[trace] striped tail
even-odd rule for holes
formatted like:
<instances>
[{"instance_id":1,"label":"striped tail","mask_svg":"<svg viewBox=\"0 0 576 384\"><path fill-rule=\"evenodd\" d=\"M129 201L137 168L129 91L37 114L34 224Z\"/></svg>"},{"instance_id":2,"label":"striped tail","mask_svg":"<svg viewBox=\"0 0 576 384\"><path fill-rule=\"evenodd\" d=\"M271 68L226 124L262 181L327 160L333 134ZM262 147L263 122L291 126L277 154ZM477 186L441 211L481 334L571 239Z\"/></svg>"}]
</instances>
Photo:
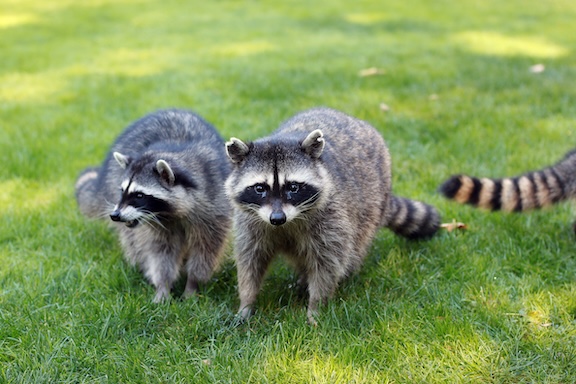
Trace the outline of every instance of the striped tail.
<instances>
[{"instance_id":1,"label":"striped tail","mask_svg":"<svg viewBox=\"0 0 576 384\"><path fill-rule=\"evenodd\" d=\"M574 195L574 187L576 176L576 151L571 151L562 160L553 166L512 178L493 179L487 178L479 178L463 175L454 175L441 185L439 189L444 196L463 204L467 204L494 211L517 212L549 206L566 199Z\"/></svg>"},{"instance_id":2,"label":"striped tail","mask_svg":"<svg viewBox=\"0 0 576 384\"><path fill-rule=\"evenodd\" d=\"M397 234L410 239L423 239L432 237L438 230L440 226L440 215L434 207L424 203L417 201L395 196L391 196L390 207L388 222L386 226Z\"/></svg>"},{"instance_id":3,"label":"striped tail","mask_svg":"<svg viewBox=\"0 0 576 384\"><path fill-rule=\"evenodd\" d=\"M101 201L98 197L97 181L100 168L96 167L88 168L81 172L76 181L75 186L75 192L76 198L80 211L86 216L92 218L98 218L101 212L100 201Z\"/></svg>"}]
</instances>

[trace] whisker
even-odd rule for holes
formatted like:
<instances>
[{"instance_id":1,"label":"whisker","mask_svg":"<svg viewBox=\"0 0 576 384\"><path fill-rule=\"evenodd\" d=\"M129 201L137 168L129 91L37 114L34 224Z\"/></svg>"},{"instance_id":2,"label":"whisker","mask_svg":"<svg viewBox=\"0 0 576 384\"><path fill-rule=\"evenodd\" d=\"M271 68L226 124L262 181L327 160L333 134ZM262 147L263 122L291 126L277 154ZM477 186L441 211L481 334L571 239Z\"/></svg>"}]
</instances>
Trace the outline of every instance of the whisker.
<instances>
[{"instance_id":1,"label":"whisker","mask_svg":"<svg viewBox=\"0 0 576 384\"><path fill-rule=\"evenodd\" d=\"M137 220L143 222L152 226L157 225L165 230L167 229L160 220L158 216L158 215L153 212L146 210L142 211L141 210L142 216Z\"/></svg>"},{"instance_id":2,"label":"whisker","mask_svg":"<svg viewBox=\"0 0 576 384\"><path fill-rule=\"evenodd\" d=\"M242 208L249 211L256 212L261 208L261 206L256 204L244 204L246 205L242 205Z\"/></svg>"},{"instance_id":3,"label":"whisker","mask_svg":"<svg viewBox=\"0 0 576 384\"><path fill-rule=\"evenodd\" d=\"M320 192L318 192L316 193L300 204L300 208L301 207L307 208L307 205L310 203L315 202L317 198L320 194Z\"/></svg>"},{"instance_id":4,"label":"whisker","mask_svg":"<svg viewBox=\"0 0 576 384\"><path fill-rule=\"evenodd\" d=\"M104 201L104 206L102 211L98 212L98 214L94 217L97 219L109 219L110 214L113 210L115 206L115 204L110 202L106 199Z\"/></svg>"}]
</instances>

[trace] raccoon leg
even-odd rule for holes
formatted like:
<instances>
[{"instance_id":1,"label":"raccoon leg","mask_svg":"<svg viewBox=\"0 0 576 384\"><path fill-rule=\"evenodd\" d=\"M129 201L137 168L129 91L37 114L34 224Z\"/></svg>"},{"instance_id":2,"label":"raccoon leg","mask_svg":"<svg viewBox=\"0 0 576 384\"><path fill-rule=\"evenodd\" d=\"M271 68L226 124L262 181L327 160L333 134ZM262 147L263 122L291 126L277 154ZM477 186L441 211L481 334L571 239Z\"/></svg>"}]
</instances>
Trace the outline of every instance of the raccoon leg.
<instances>
[{"instance_id":1,"label":"raccoon leg","mask_svg":"<svg viewBox=\"0 0 576 384\"><path fill-rule=\"evenodd\" d=\"M330 297L334 294L339 282L345 274L344 270L336 261L338 260L337 256L330 255L330 252L324 252L321 256L317 256L308 267L307 278L309 298L307 313L307 318L310 325L317 326L316 318L318 311L319 304L325 304Z\"/></svg>"},{"instance_id":2,"label":"raccoon leg","mask_svg":"<svg viewBox=\"0 0 576 384\"><path fill-rule=\"evenodd\" d=\"M308 290L308 278L304 268L298 266L297 271L297 280L296 284L297 294L300 298L303 298L307 296Z\"/></svg>"},{"instance_id":3,"label":"raccoon leg","mask_svg":"<svg viewBox=\"0 0 576 384\"><path fill-rule=\"evenodd\" d=\"M178 278L180 270L180 265L176 256L172 253L159 251L159 252L149 254L142 267L146 276L156 289L156 293L153 302L157 303L165 301L170 298L170 292L174 283Z\"/></svg>"},{"instance_id":4,"label":"raccoon leg","mask_svg":"<svg viewBox=\"0 0 576 384\"><path fill-rule=\"evenodd\" d=\"M156 293L154 299L153 298L153 303L161 303L166 301L170 299L170 294L171 286L170 288L167 284L163 284L159 286L156 286Z\"/></svg>"},{"instance_id":5,"label":"raccoon leg","mask_svg":"<svg viewBox=\"0 0 576 384\"><path fill-rule=\"evenodd\" d=\"M179 266L177 257L173 257L174 251L159 239L150 231L145 227L140 227L133 229L127 229L123 226L117 226L120 239L126 260L133 266L137 266L147 279L156 289L156 294L153 300L156 303L161 302L169 298L173 282L177 279L179 272Z\"/></svg>"},{"instance_id":6,"label":"raccoon leg","mask_svg":"<svg viewBox=\"0 0 576 384\"><path fill-rule=\"evenodd\" d=\"M332 296L337 286L337 280L331 281L324 276L319 275L327 272L320 272L318 273L312 274L308 282L308 287L309 299L307 311L307 318L310 325L317 326L316 316L318 312L318 308L320 304L326 304L327 300Z\"/></svg>"},{"instance_id":7,"label":"raccoon leg","mask_svg":"<svg viewBox=\"0 0 576 384\"><path fill-rule=\"evenodd\" d=\"M197 250L192 252L186 263L187 281L183 296L186 298L190 297L197 293L199 285L199 283L205 283L209 281L217 264L219 257L218 253L201 250Z\"/></svg>"},{"instance_id":8,"label":"raccoon leg","mask_svg":"<svg viewBox=\"0 0 576 384\"><path fill-rule=\"evenodd\" d=\"M184 298L188 298L193 296L198 292L199 288L199 286L198 281L192 278L188 275L186 286L183 295Z\"/></svg>"},{"instance_id":9,"label":"raccoon leg","mask_svg":"<svg viewBox=\"0 0 576 384\"><path fill-rule=\"evenodd\" d=\"M236 258L238 282L238 288L240 300L239 314L241 318L248 319L253 313L253 305L260 290L264 276L272 258L270 254L261 251L253 250L244 250L246 251L237 253Z\"/></svg>"}]
</instances>

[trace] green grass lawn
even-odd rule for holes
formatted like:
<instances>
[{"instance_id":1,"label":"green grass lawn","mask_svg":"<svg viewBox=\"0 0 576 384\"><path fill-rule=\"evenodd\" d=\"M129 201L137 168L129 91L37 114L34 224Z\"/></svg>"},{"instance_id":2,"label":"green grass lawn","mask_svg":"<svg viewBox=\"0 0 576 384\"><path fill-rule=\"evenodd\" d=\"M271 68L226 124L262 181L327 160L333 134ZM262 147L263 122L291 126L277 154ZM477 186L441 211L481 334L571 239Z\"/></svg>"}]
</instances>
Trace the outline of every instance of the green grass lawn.
<instances>
[{"instance_id":1,"label":"green grass lawn","mask_svg":"<svg viewBox=\"0 0 576 384\"><path fill-rule=\"evenodd\" d=\"M522 215L489 214L443 200L435 188L452 173L464 172L482 176L514 175L556 161L576 143L576 2L571 0L449 1L287 1L15 0L0 1L0 382L106 382L187 383L195 382L368 383L417 382L576 383L576 246L571 224L574 215L569 204ZM381 230L362 271L341 285L334 299L320 311L318 328L306 324L305 303L290 287L295 281L291 270L280 261L273 266L259 299L257 313L248 324L237 325L233 317L238 305L235 267L230 260L196 299L152 305L153 288L124 261L117 239L104 222L90 222L79 215L72 186L79 171L102 160L113 139L131 121L162 107L189 107L213 123L226 138L233 135L248 140L264 136L296 112L316 105L329 105L372 123L385 136L392 154L395 193L435 204L447 222L453 219L467 223L468 231L444 233L427 242L410 243ZM372 66L384 73L360 77L359 72ZM536 63L546 66L541 74L529 71Z\"/></svg>"}]
</instances>

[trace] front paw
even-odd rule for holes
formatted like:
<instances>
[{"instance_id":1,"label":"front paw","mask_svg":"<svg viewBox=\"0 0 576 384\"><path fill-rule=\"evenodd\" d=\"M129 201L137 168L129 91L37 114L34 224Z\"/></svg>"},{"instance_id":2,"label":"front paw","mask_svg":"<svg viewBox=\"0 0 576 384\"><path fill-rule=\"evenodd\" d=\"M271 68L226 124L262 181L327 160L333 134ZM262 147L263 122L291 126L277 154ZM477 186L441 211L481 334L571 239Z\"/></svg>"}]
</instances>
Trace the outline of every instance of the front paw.
<instances>
[{"instance_id":1,"label":"front paw","mask_svg":"<svg viewBox=\"0 0 576 384\"><path fill-rule=\"evenodd\" d=\"M244 321L248 320L253 314L254 312L251 306L243 306L238 312L238 316Z\"/></svg>"},{"instance_id":2,"label":"front paw","mask_svg":"<svg viewBox=\"0 0 576 384\"><path fill-rule=\"evenodd\" d=\"M315 319L317 315L317 311L315 310L308 309L307 312L307 320L310 325L314 327L318 327L318 323L316 319Z\"/></svg>"},{"instance_id":3,"label":"front paw","mask_svg":"<svg viewBox=\"0 0 576 384\"><path fill-rule=\"evenodd\" d=\"M170 297L170 291L167 289L157 289L156 294L153 300L154 303L161 303L169 301Z\"/></svg>"}]
</instances>

